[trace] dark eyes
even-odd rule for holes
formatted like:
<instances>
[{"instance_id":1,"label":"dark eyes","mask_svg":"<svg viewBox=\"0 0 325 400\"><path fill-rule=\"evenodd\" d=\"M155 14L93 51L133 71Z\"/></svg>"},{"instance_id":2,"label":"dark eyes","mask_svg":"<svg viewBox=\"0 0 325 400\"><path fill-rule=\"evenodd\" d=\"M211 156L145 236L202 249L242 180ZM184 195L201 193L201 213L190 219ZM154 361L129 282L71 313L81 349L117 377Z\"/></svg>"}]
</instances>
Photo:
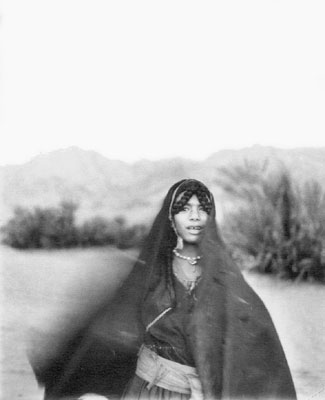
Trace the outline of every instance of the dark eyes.
<instances>
[{"instance_id":1,"label":"dark eyes","mask_svg":"<svg viewBox=\"0 0 325 400\"><path fill-rule=\"evenodd\" d=\"M181 211L188 211L190 210L190 206L186 206L186 205L182 207ZM199 206L198 209L200 211L206 212L206 211L203 206Z\"/></svg>"}]
</instances>

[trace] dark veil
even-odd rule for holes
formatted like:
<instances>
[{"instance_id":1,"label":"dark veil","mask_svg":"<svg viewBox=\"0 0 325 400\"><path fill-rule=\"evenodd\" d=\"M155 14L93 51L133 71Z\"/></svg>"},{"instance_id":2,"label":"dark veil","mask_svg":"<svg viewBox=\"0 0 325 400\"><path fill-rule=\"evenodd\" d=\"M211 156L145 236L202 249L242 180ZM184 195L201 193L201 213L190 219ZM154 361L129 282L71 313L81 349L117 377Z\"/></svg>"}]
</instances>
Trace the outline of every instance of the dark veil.
<instances>
[{"instance_id":1,"label":"dark veil","mask_svg":"<svg viewBox=\"0 0 325 400\"><path fill-rule=\"evenodd\" d=\"M200 248L204 272L197 290L197 302L191 318L191 349L206 399L296 399L295 391L284 353L271 319L261 300L247 284L228 253L218 231L215 218L215 208L214 203ZM172 252L177 239L169 218L171 204L176 195L181 192L183 184L192 180L182 180L171 187L148 235L138 259L129 275L112 296L108 296L83 322L79 328L66 334L53 356L45 361L31 352L30 360L39 383L45 387L45 399L72 399L86 393L95 393L118 399L127 382L134 375L138 351L143 341L144 329L141 314L142 304L152 292L159 297L159 305L162 311L175 305L173 286L174 279L171 268Z\"/></svg>"}]
</instances>

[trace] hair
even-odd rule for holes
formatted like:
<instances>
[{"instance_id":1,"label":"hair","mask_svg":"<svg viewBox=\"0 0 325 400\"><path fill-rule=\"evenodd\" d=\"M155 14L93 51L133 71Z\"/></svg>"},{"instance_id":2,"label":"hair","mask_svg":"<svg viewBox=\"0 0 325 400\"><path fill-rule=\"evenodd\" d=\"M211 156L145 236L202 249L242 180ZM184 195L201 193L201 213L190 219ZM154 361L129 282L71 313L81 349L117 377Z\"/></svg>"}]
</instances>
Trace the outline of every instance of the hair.
<instances>
[{"instance_id":1,"label":"hair","mask_svg":"<svg viewBox=\"0 0 325 400\"><path fill-rule=\"evenodd\" d=\"M170 216L172 217L181 211L186 203L188 202L193 195L196 195L201 206L203 207L204 211L210 214L212 207L211 193L204 184L196 180L187 180L180 184L176 190L174 194L174 200L170 207ZM180 194L181 198L177 200Z\"/></svg>"}]
</instances>

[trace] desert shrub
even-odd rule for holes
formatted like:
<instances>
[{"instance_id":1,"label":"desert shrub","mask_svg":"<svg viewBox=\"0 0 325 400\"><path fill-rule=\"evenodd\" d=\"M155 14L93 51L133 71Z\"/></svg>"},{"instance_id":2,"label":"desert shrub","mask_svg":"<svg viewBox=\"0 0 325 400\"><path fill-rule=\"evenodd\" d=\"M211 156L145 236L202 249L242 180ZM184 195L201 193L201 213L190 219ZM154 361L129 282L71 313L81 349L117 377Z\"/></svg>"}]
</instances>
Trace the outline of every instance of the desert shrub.
<instances>
[{"instance_id":1,"label":"desert shrub","mask_svg":"<svg viewBox=\"0 0 325 400\"><path fill-rule=\"evenodd\" d=\"M81 246L88 246L107 245L114 244L116 240L116 229L110 221L104 218L100 217L94 217L84 222L78 229L79 235L79 242Z\"/></svg>"},{"instance_id":2,"label":"desert shrub","mask_svg":"<svg viewBox=\"0 0 325 400\"><path fill-rule=\"evenodd\" d=\"M117 248L118 247L122 249L124 248L137 247L141 247L141 246L146 235L148 230L146 226L142 224L138 224L128 227L126 227L122 230L121 230L117 244Z\"/></svg>"},{"instance_id":3,"label":"desert shrub","mask_svg":"<svg viewBox=\"0 0 325 400\"><path fill-rule=\"evenodd\" d=\"M77 244L77 233L75 225L75 212L77 208L76 204L69 202L62 202L57 208L45 208L35 207L32 211L21 207L15 208L13 217L1 229L3 237L3 242L8 245L17 248L52 248L71 247Z\"/></svg>"},{"instance_id":4,"label":"desert shrub","mask_svg":"<svg viewBox=\"0 0 325 400\"><path fill-rule=\"evenodd\" d=\"M23 248L40 247L40 240L35 220L32 212L21 207L16 207L14 210L14 215L8 222L1 230L3 234L3 243L13 247L19 248Z\"/></svg>"},{"instance_id":5,"label":"desert shrub","mask_svg":"<svg viewBox=\"0 0 325 400\"><path fill-rule=\"evenodd\" d=\"M147 229L145 225L140 225L128 226L125 219L120 216L110 220L100 217L94 217L86 221L80 225L76 225L75 214L77 208L76 204L69 202L62 202L58 207L46 208L35 207L32 211L18 206L14 211L14 215L1 229L3 243L15 248L25 249L36 248L66 248L78 246L86 247L93 246L114 245L120 248L127 248L140 246Z\"/></svg>"},{"instance_id":6,"label":"desert shrub","mask_svg":"<svg viewBox=\"0 0 325 400\"><path fill-rule=\"evenodd\" d=\"M147 231L147 227L141 224L137 224L132 226L128 226L124 217L118 216L111 220L100 217L95 217L84 222L79 228L79 242L81 246L115 245L119 248L124 248L139 247Z\"/></svg>"},{"instance_id":7,"label":"desert shrub","mask_svg":"<svg viewBox=\"0 0 325 400\"><path fill-rule=\"evenodd\" d=\"M275 274L281 277L297 280L310 280L325 281L325 263L323 250L325 241L325 199L324 192L319 183L311 181L303 185L297 185L286 170L270 171L267 164L258 165L246 163L227 169L223 168L219 170L218 182L234 201L235 207L225 218L224 226L225 238L240 261L247 260L247 256L254 260L253 265L259 272Z\"/></svg>"}]
</instances>

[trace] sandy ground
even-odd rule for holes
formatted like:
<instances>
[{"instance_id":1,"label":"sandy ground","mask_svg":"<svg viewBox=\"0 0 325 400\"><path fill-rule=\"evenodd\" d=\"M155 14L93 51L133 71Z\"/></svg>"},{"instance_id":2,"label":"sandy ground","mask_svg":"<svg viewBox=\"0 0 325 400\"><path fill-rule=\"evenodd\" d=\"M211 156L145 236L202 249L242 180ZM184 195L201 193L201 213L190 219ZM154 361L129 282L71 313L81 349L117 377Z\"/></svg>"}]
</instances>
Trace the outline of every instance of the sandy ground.
<instances>
[{"instance_id":1,"label":"sandy ground","mask_svg":"<svg viewBox=\"0 0 325 400\"><path fill-rule=\"evenodd\" d=\"M1 252L1 376L1 400L42 400L44 391L38 387L26 356L29 335L32 329L44 331L52 331L75 315L83 304L96 303L107 290L112 290L120 278L127 273L134 260L135 252L121 252L109 249L70 250L56 251L34 251L22 252L2 247ZM246 278L264 301L272 316L284 348L297 390L299 400L316 400L325 399L325 287L313 284L297 284L275 280L265 276L245 274Z\"/></svg>"}]
</instances>

